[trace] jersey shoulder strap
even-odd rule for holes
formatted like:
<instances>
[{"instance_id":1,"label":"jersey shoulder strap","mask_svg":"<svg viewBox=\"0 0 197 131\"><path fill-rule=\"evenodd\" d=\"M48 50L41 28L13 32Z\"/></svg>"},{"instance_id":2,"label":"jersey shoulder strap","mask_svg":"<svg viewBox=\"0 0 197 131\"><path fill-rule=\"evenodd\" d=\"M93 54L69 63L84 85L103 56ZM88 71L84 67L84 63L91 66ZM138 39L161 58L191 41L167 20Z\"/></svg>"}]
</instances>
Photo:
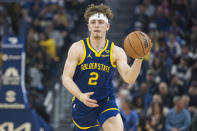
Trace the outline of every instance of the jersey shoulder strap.
<instances>
[{"instance_id":1,"label":"jersey shoulder strap","mask_svg":"<svg viewBox=\"0 0 197 131\"><path fill-rule=\"evenodd\" d=\"M78 64L79 65L81 65L84 61L86 57L89 53L89 52L87 44L87 39L85 38L79 41L83 44L83 56L81 60Z\"/></svg>"}]
</instances>

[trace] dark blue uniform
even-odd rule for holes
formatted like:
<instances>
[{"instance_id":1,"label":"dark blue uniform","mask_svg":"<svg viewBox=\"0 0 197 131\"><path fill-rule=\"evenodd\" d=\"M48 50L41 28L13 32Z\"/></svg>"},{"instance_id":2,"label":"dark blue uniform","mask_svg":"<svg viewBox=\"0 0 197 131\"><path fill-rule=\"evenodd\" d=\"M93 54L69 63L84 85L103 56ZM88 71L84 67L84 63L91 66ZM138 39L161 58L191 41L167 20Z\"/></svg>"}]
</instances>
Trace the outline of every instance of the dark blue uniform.
<instances>
[{"instance_id":1,"label":"dark blue uniform","mask_svg":"<svg viewBox=\"0 0 197 131\"><path fill-rule=\"evenodd\" d=\"M94 108L88 107L81 102L77 99L73 98L72 110L73 120L77 130L98 130L98 123L102 126L103 122L112 116L116 116L119 112L119 110L115 102L115 98L113 93L114 91L112 83L113 75L116 68L116 67L113 63L113 59L112 55L114 43L107 40L104 49L99 52L97 52L92 48L88 38L86 38L80 41L83 43L84 49L84 54L82 59L77 66L76 69L73 79L74 81L83 93L91 92L95 93L89 98L97 100L99 107Z\"/></svg>"}]
</instances>

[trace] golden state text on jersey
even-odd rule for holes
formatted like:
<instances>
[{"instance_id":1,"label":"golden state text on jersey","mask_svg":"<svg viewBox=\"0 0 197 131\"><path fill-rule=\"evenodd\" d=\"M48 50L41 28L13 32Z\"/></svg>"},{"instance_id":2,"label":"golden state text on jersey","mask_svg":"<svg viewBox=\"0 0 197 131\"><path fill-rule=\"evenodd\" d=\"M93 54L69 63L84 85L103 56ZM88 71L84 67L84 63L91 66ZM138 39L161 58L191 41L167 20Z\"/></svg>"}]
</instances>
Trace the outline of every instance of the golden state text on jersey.
<instances>
[{"instance_id":1,"label":"golden state text on jersey","mask_svg":"<svg viewBox=\"0 0 197 131\"><path fill-rule=\"evenodd\" d=\"M114 72L116 68L116 67L113 63L113 49L114 43L109 41L110 40L106 40L105 45L105 47L99 52L98 52L92 48L89 38L86 38L80 41L82 43L84 48L84 52L82 60L78 63L73 79L74 81L83 93L90 92L94 92L94 94L91 98L99 100L109 97L113 97L113 88L112 81Z\"/></svg>"}]
</instances>

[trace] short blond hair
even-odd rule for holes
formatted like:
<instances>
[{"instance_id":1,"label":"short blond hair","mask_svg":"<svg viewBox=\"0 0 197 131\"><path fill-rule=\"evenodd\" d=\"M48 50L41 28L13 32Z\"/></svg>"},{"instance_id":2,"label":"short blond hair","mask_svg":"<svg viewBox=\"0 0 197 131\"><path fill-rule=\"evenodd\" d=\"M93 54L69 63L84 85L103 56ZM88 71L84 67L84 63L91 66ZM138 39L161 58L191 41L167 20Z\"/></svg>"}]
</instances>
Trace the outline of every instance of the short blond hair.
<instances>
[{"instance_id":1,"label":"short blond hair","mask_svg":"<svg viewBox=\"0 0 197 131\"><path fill-rule=\"evenodd\" d=\"M107 6L103 4L97 5L92 4L90 5L89 5L84 14L85 21L88 22L90 16L91 16L97 13L101 13L108 18L109 22L113 17L113 15L111 9Z\"/></svg>"}]
</instances>

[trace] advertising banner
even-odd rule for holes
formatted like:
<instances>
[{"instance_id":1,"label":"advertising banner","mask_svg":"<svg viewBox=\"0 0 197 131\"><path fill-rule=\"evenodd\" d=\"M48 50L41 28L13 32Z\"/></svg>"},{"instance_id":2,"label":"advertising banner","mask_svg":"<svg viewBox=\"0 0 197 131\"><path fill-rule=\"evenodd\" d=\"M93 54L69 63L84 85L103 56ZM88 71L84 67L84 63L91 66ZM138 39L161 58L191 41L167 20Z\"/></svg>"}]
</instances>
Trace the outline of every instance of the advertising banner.
<instances>
[{"instance_id":1,"label":"advertising banner","mask_svg":"<svg viewBox=\"0 0 197 131\"><path fill-rule=\"evenodd\" d=\"M2 80L2 85L0 89L0 109L27 109L29 108L28 99L27 101L26 91L24 85L24 80L25 64L25 60L24 43L23 38L18 37L14 36L9 36L7 37L3 37L2 52L2 58L3 62L2 67L2 75L3 73Z\"/></svg>"},{"instance_id":2,"label":"advertising banner","mask_svg":"<svg viewBox=\"0 0 197 131\"><path fill-rule=\"evenodd\" d=\"M3 36L2 53L2 62L3 60L2 67L2 84L0 87L0 131L51 131L52 129L36 112L31 109L30 109L26 93L25 86L25 54L24 45L25 47L24 37L10 36L5 36L4 38Z\"/></svg>"}]
</instances>

